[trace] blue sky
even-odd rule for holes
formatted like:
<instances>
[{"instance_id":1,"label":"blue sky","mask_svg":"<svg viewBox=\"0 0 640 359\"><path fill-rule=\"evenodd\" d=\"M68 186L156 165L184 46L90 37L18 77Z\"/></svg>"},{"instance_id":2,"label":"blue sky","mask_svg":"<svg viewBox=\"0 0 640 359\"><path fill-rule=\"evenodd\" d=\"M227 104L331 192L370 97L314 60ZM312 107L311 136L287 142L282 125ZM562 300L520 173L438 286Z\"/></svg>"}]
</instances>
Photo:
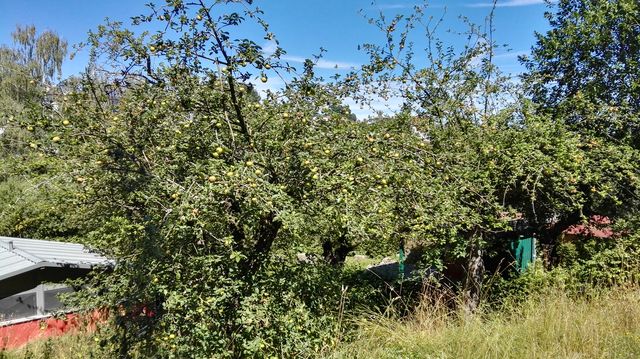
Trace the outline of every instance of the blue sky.
<instances>
[{"instance_id":1,"label":"blue sky","mask_svg":"<svg viewBox=\"0 0 640 359\"><path fill-rule=\"evenodd\" d=\"M381 11L387 16L412 11L413 5L422 4L421 0L377 0L373 5L371 0L255 0L254 4L265 10L265 19L269 22L281 45L287 52L287 59L294 66L301 60L319 52L320 46L328 50L320 65L329 68L336 64L343 69L367 62L366 54L357 50L358 45L369 42L381 42L382 34L364 19L359 10L371 15ZM11 42L10 34L17 24L34 24L39 29L55 30L71 44L85 40L88 30L96 28L107 17L127 23L130 16L145 13L145 3L151 0L118 0L102 1L80 0L0 0L0 43L7 44ZM534 31L543 32L549 28L543 14L548 9L543 0L498 0L494 22L496 43L506 45L511 51L500 49L494 61L506 72L517 73L523 70L517 60L517 56L528 52L535 41ZM473 23L482 24L491 9L491 0L431 0L427 14L436 17L444 16L444 21L440 28L440 36L449 44L460 47L463 38L446 33L447 29L462 30L464 26L457 16L467 16ZM67 61L63 67L63 77L82 71L86 62L86 53L81 53L72 61ZM266 85L257 83L264 88L274 88L280 85L277 79L271 78ZM324 76L336 70L320 70ZM255 39L262 39L262 34L255 33ZM155 0L159 5L164 0Z\"/></svg>"},{"instance_id":2,"label":"blue sky","mask_svg":"<svg viewBox=\"0 0 640 359\"><path fill-rule=\"evenodd\" d=\"M357 65L366 61L365 54L356 50L359 43L380 41L381 36L359 13L360 9L371 14L381 11L390 16L396 13L406 13L421 1L390 0L378 1L373 6L370 0L257 0L253 2L265 11L265 16L278 38L292 60L308 57L317 52L321 46L328 50L324 64ZM106 18L127 21L129 17L143 12L145 1L125 0L97 1L77 0L0 0L0 43L10 43L10 34L17 24L34 24L39 29L55 30L70 43L76 43L85 39L88 30L96 28ZM543 15L546 8L542 0L498 0L495 19L496 31L494 35L497 43L509 45L513 52L501 51L496 61L506 72L517 72L521 70L516 60L518 54L526 53L534 43L533 31L545 31L548 27ZM445 20L441 29L462 29L458 15L466 16L480 25L490 10L490 0L432 0L429 13L438 16L444 14ZM75 61L65 63L64 71L66 75L79 71L87 60L82 54ZM442 37L454 44L460 43L460 39L449 35L443 31Z\"/></svg>"}]
</instances>

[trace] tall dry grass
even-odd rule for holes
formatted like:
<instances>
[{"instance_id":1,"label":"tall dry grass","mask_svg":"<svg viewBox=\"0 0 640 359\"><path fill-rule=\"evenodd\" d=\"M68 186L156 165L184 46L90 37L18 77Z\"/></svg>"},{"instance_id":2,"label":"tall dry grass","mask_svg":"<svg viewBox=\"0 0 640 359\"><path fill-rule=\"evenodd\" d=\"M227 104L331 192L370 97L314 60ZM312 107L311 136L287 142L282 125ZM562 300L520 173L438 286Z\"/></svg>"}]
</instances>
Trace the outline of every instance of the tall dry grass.
<instances>
[{"instance_id":1,"label":"tall dry grass","mask_svg":"<svg viewBox=\"0 0 640 359\"><path fill-rule=\"evenodd\" d=\"M337 358L513 358L640 358L640 288L635 286L615 289L587 299L571 297L563 289L556 289L532 296L521 302L510 303L506 310L489 312L470 318L466 318L452 314L445 296L438 297L434 300L432 295L409 319L400 320L378 315L370 315L356 320L360 327L359 334L355 341L346 344L330 356Z\"/></svg>"},{"instance_id":2,"label":"tall dry grass","mask_svg":"<svg viewBox=\"0 0 640 359\"><path fill-rule=\"evenodd\" d=\"M101 358L105 356L99 356L98 344L93 340L94 336L90 333L82 331L71 333L58 337L43 338L32 342L21 348L12 350L0 351L0 359L82 359Z\"/></svg>"}]
</instances>

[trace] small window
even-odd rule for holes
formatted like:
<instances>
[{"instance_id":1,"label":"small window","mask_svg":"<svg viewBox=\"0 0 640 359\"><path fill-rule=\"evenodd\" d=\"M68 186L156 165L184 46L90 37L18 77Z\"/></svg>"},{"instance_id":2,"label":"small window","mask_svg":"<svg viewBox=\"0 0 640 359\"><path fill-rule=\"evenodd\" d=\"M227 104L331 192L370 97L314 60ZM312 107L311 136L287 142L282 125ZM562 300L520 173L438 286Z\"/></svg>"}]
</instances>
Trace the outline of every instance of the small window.
<instances>
[{"instance_id":1,"label":"small window","mask_svg":"<svg viewBox=\"0 0 640 359\"><path fill-rule=\"evenodd\" d=\"M34 316L37 314L37 308L36 293L32 292L23 293L5 298L0 300L0 321L6 321L25 317Z\"/></svg>"},{"instance_id":2,"label":"small window","mask_svg":"<svg viewBox=\"0 0 640 359\"><path fill-rule=\"evenodd\" d=\"M65 287L66 288L61 288L45 290L44 295L44 313L51 313L61 309L65 306L61 302L59 298L59 294L66 293L73 291L71 288Z\"/></svg>"}]
</instances>

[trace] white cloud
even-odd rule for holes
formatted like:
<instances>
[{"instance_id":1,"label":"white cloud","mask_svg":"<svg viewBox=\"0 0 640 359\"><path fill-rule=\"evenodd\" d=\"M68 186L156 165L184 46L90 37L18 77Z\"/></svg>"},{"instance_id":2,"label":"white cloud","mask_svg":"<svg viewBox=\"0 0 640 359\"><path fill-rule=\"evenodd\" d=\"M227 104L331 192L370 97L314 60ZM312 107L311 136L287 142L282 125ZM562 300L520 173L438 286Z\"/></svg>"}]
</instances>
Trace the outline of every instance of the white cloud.
<instances>
[{"instance_id":1,"label":"white cloud","mask_svg":"<svg viewBox=\"0 0 640 359\"><path fill-rule=\"evenodd\" d=\"M517 7L544 4L546 0L506 0L502 1L498 0L495 6L498 7ZM493 2L482 2L469 4L468 3L467 7L492 7L494 6Z\"/></svg>"},{"instance_id":2,"label":"white cloud","mask_svg":"<svg viewBox=\"0 0 640 359\"><path fill-rule=\"evenodd\" d=\"M401 90L406 86L400 82L394 81L387 84L385 94L378 93L373 89L361 89L358 97L363 97L367 99L366 103L358 102L351 97L344 99L343 104L348 106L358 119L363 120L373 117L375 117L379 114L386 116L392 115L399 112L406 100L402 95Z\"/></svg>"},{"instance_id":3,"label":"white cloud","mask_svg":"<svg viewBox=\"0 0 640 359\"><path fill-rule=\"evenodd\" d=\"M512 51L494 55L495 60L496 59L514 59L520 56L525 55L529 55L531 51L527 50L521 50L519 51Z\"/></svg>"},{"instance_id":4,"label":"white cloud","mask_svg":"<svg viewBox=\"0 0 640 359\"><path fill-rule=\"evenodd\" d=\"M275 41L266 41L262 46L262 50L264 53L269 55L274 53L276 50L278 45L277 45Z\"/></svg>"},{"instance_id":5,"label":"white cloud","mask_svg":"<svg viewBox=\"0 0 640 359\"><path fill-rule=\"evenodd\" d=\"M281 90L285 87L285 83L280 77L274 76L268 79L266 83L264 83L259 79L252 79L248 81L253 85L254 88L263 99L268 91L275 92Z\"/></svg>"},{"instance_id":6,"label":"white cloud","mask_svg":"<svg viewBox=\"0 0 640 359\"><path fill-rule=\"evenodd\" d=\"M404 101L400 96L396 96L385 99L378 96L372 95L372 100L370 104L364 105L358 103L351 98L348 98L343 101L343 104L349 107L353 114L360 120L364 120L376 116L380 113L384 115L391 115L399 111Z\"/></svg>"},{"instance_id":7,"label":"white cloud","mask_svg":"<svg viewBox=\"0 0 640 359\"><path fill-rule=\"evenodd\" d=\"M315 66L320 69L335 69L346 70L358 68L360 66L359 64L346 62L329 60L320 58L322 59L315 61ZM273 41L266 41L262 46L262 50L264 54L269 55L273 54L276 50L278 45ZM281 55L281 60L290 62L301 63L305 62L306 58L299 56Z\"/></svg>"}]
</instances>

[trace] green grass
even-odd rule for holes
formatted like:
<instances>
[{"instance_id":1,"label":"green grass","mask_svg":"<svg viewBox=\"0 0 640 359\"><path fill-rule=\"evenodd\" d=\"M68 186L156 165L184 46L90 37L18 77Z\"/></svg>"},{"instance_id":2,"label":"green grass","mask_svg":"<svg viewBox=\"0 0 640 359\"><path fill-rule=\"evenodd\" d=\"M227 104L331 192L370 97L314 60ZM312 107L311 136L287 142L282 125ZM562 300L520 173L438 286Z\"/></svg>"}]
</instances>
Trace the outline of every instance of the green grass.
<instances>
[{"instance_id":1,"label":"green grass","mask_svg":"<svg viewBox=\"0 0 640 359\"><path fill-rule=\"evenodd\" d=\"M359 334L355 341L346 344L332 354L333 358L549 358L640 358L640 287L616 289L591 299L571 298L562 290L554 290L532 297L521 303L513 304L508 311L486 313L471 319L453 316L441 301L422 306L410 319L400 320L373 315L356 320L360 326Z\"/></svg>"}]
</instances>

